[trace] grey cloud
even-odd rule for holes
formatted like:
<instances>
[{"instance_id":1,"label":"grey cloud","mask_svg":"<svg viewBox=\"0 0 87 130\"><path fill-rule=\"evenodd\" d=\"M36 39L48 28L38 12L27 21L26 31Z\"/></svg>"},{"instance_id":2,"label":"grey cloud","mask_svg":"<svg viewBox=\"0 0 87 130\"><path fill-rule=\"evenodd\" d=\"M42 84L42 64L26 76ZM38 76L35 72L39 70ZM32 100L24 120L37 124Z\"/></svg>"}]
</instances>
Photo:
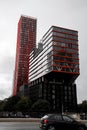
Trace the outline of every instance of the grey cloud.
<instances>
[{"instance_id":1,"label":"grey cloud","mask_svg":"<svg viewBox=\"0 0 87 130\"><path fill-rule=\"evenodd\" d=\"M8 73L8 74L13 72L14 68L14 57L12 57L7 54L7 56L3 56L2 62L1 60L0 63L0 69L1 67L0 72L1 73Z\"/></svg>"},{"instance_id":2,"label":"grey cloud","mask_svg":"<svg viewBox=\"0 0 87 130\"><path fill-rule=\"evenodd\" d=\"M12 95L12 87L10 86L12 86L10 82L8 83L9 82L1 83L0 81L0 100L2 100Z\"/></svg>"}]
</instances>

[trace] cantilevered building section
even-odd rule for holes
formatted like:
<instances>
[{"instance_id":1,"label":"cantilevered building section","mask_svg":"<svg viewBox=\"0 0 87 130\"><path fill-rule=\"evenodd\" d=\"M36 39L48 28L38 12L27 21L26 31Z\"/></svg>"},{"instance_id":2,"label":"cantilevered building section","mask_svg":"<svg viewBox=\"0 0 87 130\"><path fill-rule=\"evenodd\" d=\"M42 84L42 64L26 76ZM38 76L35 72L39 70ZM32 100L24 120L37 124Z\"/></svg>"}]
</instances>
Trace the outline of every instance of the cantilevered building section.
<instances>
[{"instance_id":1,"label":"cantilevered building section","mask_svg":"<svg viewBox=\"0 0 87 130\"><path fill-rule=\"evenodd\" d=\"M36 47L36 24L37 20L34 18L25 16L21 16L21 17L18 24L18 29L17 40L16 55L15 67L14 76L13 91L13 95L16 95L19 91L20 86L24 84L26 84L24 85L28 84L29 67L29 55L32 50L32 49Z\"/></svg>"},{"instance_id":2,"label":"cantilevered building section","mask_svg":"<svg viewBox=\"0 0 87 130\"><path fill-rule=\"evenodd\" d=\"M36 100L40 98L45 99L49 101L51 105L51 110L54 111L60 112L61 111L67 112L72 112L76 111L77 102L76 87L75 81L76 79L79 75L79 56L78 51L79 53L78 46L78 32L73 30L63 28L54 26L52 26L42 38L38 46L40 46L38 48L33 50L30 54L30 59L29 78L29 82L30 80L29 87L29 94L32 99L32 100Z\"/></svg>"}]
</instances>

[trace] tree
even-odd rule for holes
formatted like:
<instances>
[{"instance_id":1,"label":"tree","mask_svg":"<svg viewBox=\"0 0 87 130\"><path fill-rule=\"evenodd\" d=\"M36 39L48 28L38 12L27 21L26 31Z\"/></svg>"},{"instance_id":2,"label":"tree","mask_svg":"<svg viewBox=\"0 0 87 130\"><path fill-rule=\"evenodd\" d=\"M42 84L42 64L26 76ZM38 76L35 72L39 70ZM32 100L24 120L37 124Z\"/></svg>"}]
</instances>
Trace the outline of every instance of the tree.
<instances>
[{"instance_id":1,"label":"tree","mask_svg":"<svg viewBox=\"0 0 87 130\"><path fill-rule=\"evenodd\" d=\"M83 100L81 104L78 104L78 112L82 113L80 112L87 113L87 100L84 100L84 102Z\"/></svg>"},{"instance_id":2,"label":"tree","mask_svg":"<svg viewBox=\"0 0 87 130\"><path fill-rule=\"evenodd\" d=\"M10 97L4 101L4 105L3 110L6 111L13 112L11 111L16 111L15 108L15 107L17 103L20 99L20 97L18 96L12 96L14 97Z\"/></svg>"},{"instance_id":3,"label":"tree","mask_svg":"<svg viewBox=\"0 0 87 130\"><path fill-rule=\"evenodd\" d=\"M50 105L48 101L46 100L40 99L38 100L32 105L31 109L32 111L41 112L49 112L50 110Z\"/></svg>"},{"instance_id":4,"label":"tree","mask_svg":"<svg viewBox=\"0 0 87 130\"><path fill-rule=\"evenodd\" d=\"M17 102L16 107L16 111L19 111L24 112L24 113L29 111L31 107L31 100L27 97L20 97L22 98L18 101L20 102Z\"/></svg>"},{"instance_id":5,"label":"tree","mask_svg":"<svg viewBox=\"0 0 87 130\"><path fill-rule=\"evenodd\" d=\"M0 101L0 112L2 112L4 107L4 101Z\"/></svg>"}]
</instances>

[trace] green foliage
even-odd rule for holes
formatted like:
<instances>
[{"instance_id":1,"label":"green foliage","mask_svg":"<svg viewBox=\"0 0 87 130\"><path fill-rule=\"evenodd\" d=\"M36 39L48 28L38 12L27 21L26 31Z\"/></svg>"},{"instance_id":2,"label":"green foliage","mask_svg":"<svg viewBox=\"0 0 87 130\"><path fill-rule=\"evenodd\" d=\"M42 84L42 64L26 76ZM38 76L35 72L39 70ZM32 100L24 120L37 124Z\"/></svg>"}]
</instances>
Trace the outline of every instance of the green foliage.
<instances>
[{"instance_id":1,"label":"green foliage","mask_svg":"<svg viewBox=\"0 0 87 130\"><path fill-rule=\"evenodd\" d=\"M31 100L27 97L22 97L19 101L18 103L17 101L16 107L16 111L27 112L30 110L31 106Z\"/></svg>"},{"instance_id":2,"label":"green foliage","mask_svg":"<svg viewBox=\"0 0 87 130\"><path fill-rule=\"evenodd\" d=\"M7 111L12 112L10 111L15 111L15 106L20 99L20 97L16 96L12 96L14 97L11 97L4 101L4 104L3 111Z\"/></svg>"},{"instance_id":3,"label":"green foliage","mask_svg":"<svg viewBox=\"0 0 87 130\"><path fill-rule=\"evenodd\" d=\"M9 97L9 98L2 101L0 101L0 112L6 111L4 112L8 111L9 112L18 112L19 111L24 113L27 112L31 111L34 112L50 112L50 105L48 101L41 99L37 100L34 104L33 102L33 106L31 100L30 101L29 97L21 97L21 98L18 96L12 96L14 97ZM78 112L81 113L87 113L87 100L85 100L80 104L78 104Z\"/></svg>"},{"instance_id":4,"label":"green foliage","mask_svg":"<svg viewBox=\"0 0 87 130\"><path fill-rule=\"evenodd\" d=\"M21 98L17 96L12 96L14 97L11 97L5 100L0 102L0 111L16 112L20 112L18 111L25 113L25 112L34 111L38 112L39 111L41 112L48 111L49 113L50 109L50 105L48 101L40 99L34 103L33 102L33 106L31 100L30 101L29 97L21 97Z\"/></svg>"},{"instance_id":5,"label":"green foliage","mask_svg":"<svg viewBox=\"0 0 87 130\"><path fill-rule=\"evenodd\" d=\"M83 113L87 113L87 100L85 100L80 104L78 104L78 110L81 114L81 111Z\"/></svg>"},{"instance_id":6,"label":"green foliage","mask_svg":"<svg viewBox=\"0 0 87 130\"><path fill-rule=\"evenodd\" d=\"M29 110L31 106L31 100L27 97L21 97L21 98L18 96L15 96L11 97L5 100L0 102L0 111L6 111L11 112L15 112L19 111L24 112L29 111Z\"/></svg>"},{"instance_id":7,"label":"green foliage","mask_svg":"<svg viewBox=\"0 0 87 130\"><path fill-rule=\"evenodd\" d=\"M4 101L0 101L0 112L2 112L4 107L4 103L5 105Z\"/></svg>"},{"instance_id":8,"label":"green foliage","mask_svg":"<svg viewBox=\"0 0 87 130\"><path fill-rule=\"evenodd\" d=\"M32 111L36 111L39 112L37 111L41 112L48 111L49 113L50 109L50 105L48 101L41 99L40 99L34 103L31 108Z\"/></svg>"}]
</instances>

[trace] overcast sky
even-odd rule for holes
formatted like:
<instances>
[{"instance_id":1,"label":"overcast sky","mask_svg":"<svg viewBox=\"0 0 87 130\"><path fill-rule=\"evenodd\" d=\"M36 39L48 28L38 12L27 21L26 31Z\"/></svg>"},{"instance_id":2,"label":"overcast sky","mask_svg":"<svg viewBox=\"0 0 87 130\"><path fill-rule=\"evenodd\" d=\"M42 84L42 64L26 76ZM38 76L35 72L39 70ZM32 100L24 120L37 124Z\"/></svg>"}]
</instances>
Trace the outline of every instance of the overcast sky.
<instances>
[{"instance_id":1,"label":"overcast sky","mask_svg":"<svg viewBox=\"0 0 87 130\"><path fill-rule=\"evenodd\" d=\"M15 59L16 51L17 32L17 28L19 19L22 14L24 15L31 16L37 18L37 42L39 41L49 28L53 25L54 25L70 29L76 30L78 31L79 39L79 48L80 68L80 75L77 79L76 81L77 85L77 95L78 103L82 102L83 100L87 100L87 0L0 0L0 100L1 100L10 96L11 96L12 92L13 76Z\"/></svg>"}]
</instances>

